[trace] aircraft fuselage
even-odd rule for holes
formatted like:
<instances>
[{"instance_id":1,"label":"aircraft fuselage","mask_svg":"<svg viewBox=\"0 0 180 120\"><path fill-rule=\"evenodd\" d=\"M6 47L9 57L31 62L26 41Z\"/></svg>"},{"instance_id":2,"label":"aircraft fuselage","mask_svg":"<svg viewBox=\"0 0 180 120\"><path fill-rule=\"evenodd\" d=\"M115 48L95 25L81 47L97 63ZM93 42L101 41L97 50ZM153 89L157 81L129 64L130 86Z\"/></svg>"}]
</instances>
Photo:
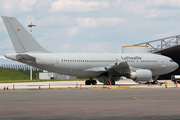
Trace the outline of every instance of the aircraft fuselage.
<instances>
[{"instance_id":1,"label":"aircraft fuselage","mask_svg":"<svg viewBox=\"0 0 180 120\"><path fill-rule=\"evenodd\" d=\"M175 70L176 69L178 65L169 58L165 56L153 54L129 54L123 53L125 54L119 53L115 54L107 53L108 54L98 53L94 54L88 53L81 54L77 53L30 53L27 55L30 55L36 58L36 60L32 62L26 61L18 61L38 68L40 68L49 71L50 71L62 74L69 75L84 77L98 77L101 73L105 72L104 71L93 69L95 68L104 68L111 64L116 63L116 59L128 63L128 65L132 67L131 69L135 68L144 69L148 69L152 72L152 76L156 76L168 73ZM12 57L17 55L16 54L12 55L13 54L9 54L4 56L8 58L13 60L17 59ZM91 71L92 68L93 70Z\"/></svg>"}]
</instances>

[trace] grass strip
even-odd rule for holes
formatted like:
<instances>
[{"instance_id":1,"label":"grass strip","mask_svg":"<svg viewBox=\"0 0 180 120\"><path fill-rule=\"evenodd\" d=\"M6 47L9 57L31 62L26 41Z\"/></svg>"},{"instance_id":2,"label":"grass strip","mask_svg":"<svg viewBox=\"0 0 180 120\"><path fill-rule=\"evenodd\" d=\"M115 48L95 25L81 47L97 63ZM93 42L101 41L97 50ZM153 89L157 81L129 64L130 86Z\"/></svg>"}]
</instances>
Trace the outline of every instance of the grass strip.
<instances>
[{"instance_id":1,"label":"grass strip","mask_svg":"<svg viewBox=\"0 0 180 120\"><path fill-rule=\"evenodd\" d=\"M40 74L37 72L33 72L33 80L30 80L30 72L28 71L24 71L24 72L11 69L4 68L0 68L0 83L15 83L30 82L42 82L57 81L84 81L90 79L86 77L77 77L77 79L61 79L57 80L51 79L53 80L36 80L36 73ZM94 80L97 80L97 78L94 78Z\"/></svg>"}]
</instances>

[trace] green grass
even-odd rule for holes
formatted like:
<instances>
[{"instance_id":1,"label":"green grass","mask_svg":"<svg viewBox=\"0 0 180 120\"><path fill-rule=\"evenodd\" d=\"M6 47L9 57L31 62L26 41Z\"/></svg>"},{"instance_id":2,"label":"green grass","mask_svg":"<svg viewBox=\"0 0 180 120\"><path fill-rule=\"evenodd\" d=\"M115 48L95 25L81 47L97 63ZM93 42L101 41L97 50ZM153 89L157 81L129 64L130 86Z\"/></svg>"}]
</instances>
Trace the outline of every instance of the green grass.
<instances>
[{"instance_id":1,"label":"green grass","mask_svg":"<svg viewBox=\"0 0 180 120\"><path fill-rule=\"evenodd\" d=\"M28 82L42 82L47 81L45 82L52 81L84 81L90 79L88 78L83 77L79 77L76 79L70 79L66 80L68 79L62 80L36 80L36 73L39 73L37 72L33 72L33 80L30 80L30 73L29 71L25 72L23 72L17 71L12 69L0 68L0 83L13 83ZM96 78L95 80L97 80Z\"/></svg>"},{"instance_id":2,"label":"green grass","mask_svg":"<svg viewBox=\"0 0 180 120\"><path fill-rule=\"evenodd\" d=\"M12 69L0 68L0 80L20 80L25 79L23 80L29 79L29 75L28 77L29 73L27 72L20 72Z\"/></svg>"}]
</instances>

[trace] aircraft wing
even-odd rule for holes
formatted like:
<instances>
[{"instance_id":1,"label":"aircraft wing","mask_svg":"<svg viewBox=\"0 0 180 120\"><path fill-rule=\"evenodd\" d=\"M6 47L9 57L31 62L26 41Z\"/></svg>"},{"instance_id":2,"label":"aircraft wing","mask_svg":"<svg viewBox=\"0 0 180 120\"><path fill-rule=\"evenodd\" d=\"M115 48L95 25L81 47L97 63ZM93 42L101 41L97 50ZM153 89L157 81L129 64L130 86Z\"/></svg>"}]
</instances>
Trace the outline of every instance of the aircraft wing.
<instances>
[{"instance_id":1,"label":"aircraft wing","mask_svg":"<svg viewBox=\"0 0 180 120\"><path fill-rule=\"evenodd\" d=\"M123 62L117 59L116 58L117 62L113 64L108 65L110 66L104 67L96 67L85 69L84 71L99 72L106 72L113 71L113 70L120 73L121 74L126 74L130 72L130 68L127 62Z\"/></svg>"},{"instance_id":2,"label":"aircraft wing","mask_svg":"<svg viewBox=\"0 0 180 120\"><path fill-rule=\"evenodd\" d=\"M104 72L108 71L104 68L106 67L92 67L94 68L90 68L83 70L85 71L98 72Z\"/></svg>"},{"instance_id":3,"label":"aircraft wing","mask_svg":"<svg viewBox=\"0 0 180 120\"><path fill-rule=\"evenodd\" d=\"M112 69L113 69L118 72L122 74L126 74L130 72L130 68L127 62L122 62L112 67Z\"/></svg>"},{"instance_id":4,"label":"aircraft wing","mask_svg":"<svg viewBox=\"0 0 180 120\"><path fill-rule=\"evenodd\" d=\"M114 70L122 74L126 74L130 72L130 68L127 62L122 62L118 63L112 64L104 68L108 71L110 70Z\"/></svg>"}]
</instances>

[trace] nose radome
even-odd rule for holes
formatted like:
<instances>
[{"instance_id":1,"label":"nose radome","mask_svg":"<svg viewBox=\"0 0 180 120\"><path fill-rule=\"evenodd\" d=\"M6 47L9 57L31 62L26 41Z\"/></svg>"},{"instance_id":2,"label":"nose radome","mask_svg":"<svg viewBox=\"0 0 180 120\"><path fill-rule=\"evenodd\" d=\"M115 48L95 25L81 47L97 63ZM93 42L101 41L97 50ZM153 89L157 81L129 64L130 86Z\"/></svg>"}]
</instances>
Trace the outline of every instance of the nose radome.
<instances>
[{"instance_id":1,"label":"nose radome","mask_svg":"<svg viewBox=\"0 0 180 120\"><path fill-rule=\"evenodd\" d=\"M176 62L174 62L170 65L172 66L170 67L172 72L176 70L179 66Z\"/></svg>"},{"instance_id":2,"label":"nose radome","mask_svg":"<svg viewBox=\"0 0 180 120\"><path fill-rule=\"evenodd\" d=\"M175 64L174 66L175 70L180 67L179 66L175 61L174 65Z\"/></svg>"}]
</instances>

